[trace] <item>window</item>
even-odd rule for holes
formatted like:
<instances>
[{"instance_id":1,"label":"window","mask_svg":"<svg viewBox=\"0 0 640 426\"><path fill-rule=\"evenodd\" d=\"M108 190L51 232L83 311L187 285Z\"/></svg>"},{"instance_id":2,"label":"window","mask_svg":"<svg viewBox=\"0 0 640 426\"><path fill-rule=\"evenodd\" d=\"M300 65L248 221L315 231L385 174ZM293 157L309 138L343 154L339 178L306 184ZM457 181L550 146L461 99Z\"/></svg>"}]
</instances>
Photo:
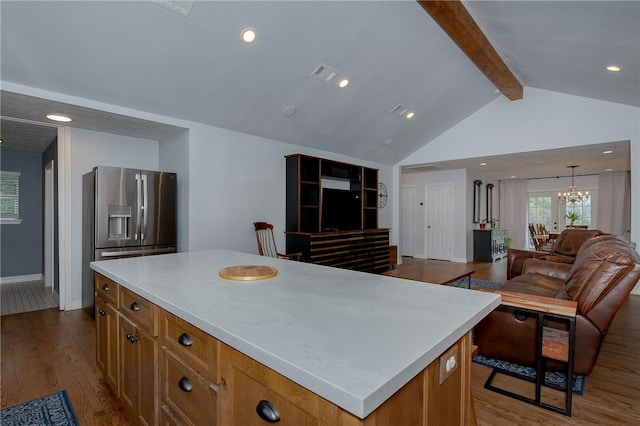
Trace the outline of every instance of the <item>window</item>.
<instances>
[{"instance_id":1,"label":"window","mask_svg":"<svg viewBox=\"0 0 640 426\"><path fill-rule=\"evenodd\" d=\"M544 225L547 230L552 230L555 222L552 201L552 196L529 196L528 217L530 223Z\"/></svg>"},{"instance_id":2,"label":"window","mask_svg":"<svg viewBox=\"0 0 640 426\"><path fill-rule=\"evenodd\" d=\"M579 218L573 225L587 225L591 230L592 226L592 211L591 204L593 197L590 198L581 202L573 203L567 203L566 208L566 214L574 212L578 214Z\"/></svg>"},{"instance_id":3,"label":"window","mask_svg":"<svg viewBox=\"0 0 640 426\"><path fill-rule=\"evenodd\" d=\"M19 224L21 221L19 217L19 190L20 172L14 172L0 171L0 223L5 224Z\"/></svg>"}]
</instances>

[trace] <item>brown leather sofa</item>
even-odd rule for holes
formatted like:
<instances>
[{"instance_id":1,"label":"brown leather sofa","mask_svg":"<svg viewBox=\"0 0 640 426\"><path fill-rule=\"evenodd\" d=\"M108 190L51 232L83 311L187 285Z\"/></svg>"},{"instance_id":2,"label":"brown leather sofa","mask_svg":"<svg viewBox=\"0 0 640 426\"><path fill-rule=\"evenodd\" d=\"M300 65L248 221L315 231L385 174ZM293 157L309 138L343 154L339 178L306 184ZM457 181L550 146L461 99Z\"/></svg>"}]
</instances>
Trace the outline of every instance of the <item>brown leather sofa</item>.
<instances>
[{"instance_id":1,"label":"brown leather sofa","mask_svg":"<svg viewBox=\"0 0 640 426\"><path fill-rule=\"evenodd\" d=\"M607 234L590 238L581 245L572 264L540 259L528 259L523 264L522 274L506 282L501 290L518 293L536 295L554 299L572 300L577 302L574 373L586 375L590 374L594 366L605 335L615 315L630 292L640 279L640 256L622 237ZM519 313L511 309L499 307L484 319L474 330L474 338L480 354L509 362L535 367L536 359L536 327L537 319L535 315Z\"/></svg>"},{"instance_id":2,"label":"brown leather sofa","mask_svg":"<svg viewBox=\"0 0 640 426\"><path fill-rule=\"evenodd\" d=\"M578 251L584 242L594 237L605 234L599 230L564 229L555 241L550 252L542 251L531 251L515 249L510 249L507 254L507 279L513 278L522 274L523 265L526 260L532 258L572 264L575 260Z\"/></svg>"}]
</instances>

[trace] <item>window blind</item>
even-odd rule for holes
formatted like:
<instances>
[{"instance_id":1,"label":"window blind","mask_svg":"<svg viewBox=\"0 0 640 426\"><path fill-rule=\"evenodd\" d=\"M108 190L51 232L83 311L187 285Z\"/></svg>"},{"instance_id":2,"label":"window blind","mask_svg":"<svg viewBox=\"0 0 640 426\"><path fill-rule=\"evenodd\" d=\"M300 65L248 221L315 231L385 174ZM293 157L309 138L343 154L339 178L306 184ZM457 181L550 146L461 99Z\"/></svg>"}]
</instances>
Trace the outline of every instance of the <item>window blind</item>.
<instances>
[{"instance_id":1,"label":"window blind","mask_svg":"<svg viewBox=\"0 0 640 426\"><path fill-rule=\"evenodd\" d=\"M12 172L0 171L0 220L15 220L19 219L19 186L20 172Z\"/></svg>"}]
</instances>

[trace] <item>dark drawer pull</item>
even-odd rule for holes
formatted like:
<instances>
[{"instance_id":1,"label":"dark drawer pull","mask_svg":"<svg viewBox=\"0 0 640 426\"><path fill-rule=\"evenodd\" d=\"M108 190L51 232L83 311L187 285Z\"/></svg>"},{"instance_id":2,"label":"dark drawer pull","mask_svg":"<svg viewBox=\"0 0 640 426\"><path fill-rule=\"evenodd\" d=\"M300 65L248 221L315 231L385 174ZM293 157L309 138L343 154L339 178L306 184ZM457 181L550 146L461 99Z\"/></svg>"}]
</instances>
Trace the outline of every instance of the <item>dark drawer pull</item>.
<instances>
[{"instance_id":1,"label":"dark drawer pull","mask_svg":"<svg viewBox=\"0 0 640 426\"><path fill-rule=\"evenodd\" d=\"M130 309L133 311L139 311L140 309L139 304L138 306L137 302L133 302L130 306Z\"/></svg>"},{"instance_id":2,"label":"dark drawer pull","mask_svg":"<svg viewBox=\"0 0 640 426\"><path fill-rule=\"evenodd\" d=\"M278 411L274 405L268 401L264 400L261 400L256 407L256 411L260 418L269 423L275 423L280 421L280 415Z\"/></svg>"},{"instance_id":3,"label":"dark drawer pull","mask_svg":"<svg viewBox=\"0 0 640 426\"><path fill-rule=\"evenodd\" d=\"M178 341L182 346L190 347L193 343L191 338L187 333L183 333L179 336Z\"/></svg>"},{"instance_id":4,"label":"dark drawer pull","mask_svg":"<svg viewBox=\"0 0 640 426\"><path fill-rule=\"evenodd\" d=\"M98 309L100 310L98 311L101 316L105 316L107 314L106 310L102 309Z\"/></svg>"},{"instance_id":5,"label":"dark drawer pull","mask_svg":"<svg viewBox=\"0 0 640 426\"><path fill-rule=\"evenodd\" d=\"M103 291L107 292L109 291L109 287L108 284L103 284L101 288L102 288Z\"/></svg>"},{"instance_id":6,"label":"dark drawer pull","mask_svg":"<svg viewBox=\"0 0 640 426\"><path fill-rule=\"evenodd\" d=\"M193 390L193 386L191 382L186 377L182 377L179 382L178 385L181 390L185 392L190 392Z\"/></svg>"},{"instance_id":7,"label":"dark drawer pull","mask_svg":"<svg viewBox=\"0 0 640 426\"><path fill-rule=\"evenodd\" d=\"M138 337L132 334L128 333L126 336L127 340L129 340L129 342L134 343L138 341Z\"/></svg>"}]
</instances>

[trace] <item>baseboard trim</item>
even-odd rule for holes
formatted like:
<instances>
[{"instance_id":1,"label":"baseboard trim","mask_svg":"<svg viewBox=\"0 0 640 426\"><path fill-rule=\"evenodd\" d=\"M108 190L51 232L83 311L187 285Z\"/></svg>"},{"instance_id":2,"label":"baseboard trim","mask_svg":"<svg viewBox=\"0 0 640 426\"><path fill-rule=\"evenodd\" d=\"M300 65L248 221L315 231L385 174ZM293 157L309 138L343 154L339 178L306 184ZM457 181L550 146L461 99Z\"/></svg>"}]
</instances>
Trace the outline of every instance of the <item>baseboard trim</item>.
<instances>
[{"instance_id":1,"label":"baseboard trim","mask_svg":"<svg viewBox=\"0 0 640 426\"><path fill-rule=\"evenodd\" d=\"M44 278L42 274L29 274L31 275L26 275L6 277L0 277L0 285L5 284L21 282L32 281L44 281Z\"/></svg>"},{"instance_id":2,"label":"baseboard trim","mask_svg":"<svg viewBox=\"0 0 640 426\"><path fill-rule=\"evenodd\" d=\"M65 311L75 310L82 309L82 301L81 299L79 300L74 300L70 302L69 306L66 307Z\"/></svg>"},{"instance_id":3,"label":"baseboard trim","mask_svg":"<svg viewBox=\"0 0 640 426\"><path fill-rule=\"evenodd\" d=\"M440 259L432 259L434 260L438 260L446 262L463 263L469 263L469 260L465 258L452 258L448 260ZM415 254L417 255L412 256L417 259L426 259L424 260L430 259L423 254Z\"/></svg>"}]
</instances>

